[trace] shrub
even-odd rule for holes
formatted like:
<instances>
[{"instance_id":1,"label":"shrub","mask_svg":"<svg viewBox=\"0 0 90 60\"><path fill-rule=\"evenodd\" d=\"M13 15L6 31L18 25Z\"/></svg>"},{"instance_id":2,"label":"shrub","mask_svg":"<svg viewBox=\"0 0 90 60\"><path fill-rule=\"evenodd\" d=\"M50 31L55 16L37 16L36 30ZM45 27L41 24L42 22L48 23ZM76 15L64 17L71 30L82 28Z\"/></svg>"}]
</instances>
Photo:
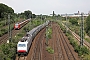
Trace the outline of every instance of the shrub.
<instances>
[{"instance_id":1,"label":"shrub","mask_svg":"<svg viewBox=\"0 0 90 60\"><path fill-rule=\"evenodd\" d=\"M1 31L0 32L0 37L3 35Z\"/></svg>"},{"instance_id":2,"label":"shrub","mask_svg":"<svg viewBox=\"0 0 90 60\"><path fill-rule=\"evenodd\" d=\"M90 32L89 30L87 34L90 36Z\"/></svg>"},{"instance_id":3,"label":"shrub","mask_svg":"<svg viewBox=\"0 0 90 60\"><path fill-rule=\"evenodd\" d=\"M18 36L23 37L23 33L19 33Z\"/></svg>"},{"instance_id":4,"label":"shrub","mask_svg":"<svg viewBox=\"0 0 90 60\"><path fill-rule=\"evenodd\" d=\"M1 28L1 31L3 35L7 33L8 33L8 29L3 28L2 30Z\"/></svg>"},{"instance_id":5,"label":"shrub","mask_svg":"<svg viewBox=\"0 0 90 60\"><path fill-rule=\"evenodd\" d=\"M69 34L67 33L64 35L69 36Z\"/></svg>"},{"instance_id":6,"label":"shrub","mask_svg":"<svg viewBox=\"0 0 90 60\"><path fill-rule=\"evenodd\" d=\"M54 52L54 51L51 47L47 46L49 47L46 47L46 51L47 51L51 54L55 53Z\"/></svg>"},{"instance_id":7,"label":"shrub","mask_svg":"<svg viewBox=\"0 0 90 60\"><path fill-rule=\"evenodd\" d=\"M68 37L68 41L69 40L73 37L69 35Z\"/></svg>"},{"instance_id":8,"label":"shrub","mask_svg":"<svg viewBox=\"0 0 90 60\"><path fill-rule=\"evenodd\" d=\"M2 51L3 55L4 57L5 55L4 59L7 60L13 60L14 56L15 58L16 52L15 54L16 51L15 44L10 43L8 44L2 44L0 47L0 51Z\"/></svg>"},{"instance_id":9,"label":"shrub","mask_svg":"<svg viewBox=\"0 0 90 60\"><path fill-rule=\"evenodd\" d=\"M1 50L0 52L0 60L4 60L5 56L3 52Z\"/></svg>"},{"instance_id":10,"label":"shrub","mask_svg":"<svg viewBox=\"0 0 90 60\"><path fill-rule=\"evenodd\" d=\"M90 39L89 38L85 38L86 41L90 43Z\"/></svg>"},{"instance_id":11,"label":"shrub","mask_svg":"<svg viewBox=\"0 0 90 60\"><path fill-rule=\"evenodd\" d=\"M47 36L49 40L51 38L52 30L49 26L46 32L46 38Z\"/></svg>"},{"instance_id":12,"label":"shrub","mask_svg":"<svg viewBox=\"0 0 90 60\"><path fill-rule=\"evenodd\" d=\"M79 46L75 48L75 50L79 55L80 56L85 54L89 54L90 53L89 49L86 48L88 47L82 46L83 47Z\"/></svg>"}]
</instances>

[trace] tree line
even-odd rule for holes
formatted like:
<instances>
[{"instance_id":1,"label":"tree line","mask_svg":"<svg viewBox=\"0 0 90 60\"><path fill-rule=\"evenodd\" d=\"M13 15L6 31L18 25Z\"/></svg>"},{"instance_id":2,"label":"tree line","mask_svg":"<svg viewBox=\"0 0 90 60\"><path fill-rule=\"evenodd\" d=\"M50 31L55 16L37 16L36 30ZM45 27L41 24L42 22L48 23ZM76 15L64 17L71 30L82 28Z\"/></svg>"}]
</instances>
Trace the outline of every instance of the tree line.
<instances>
[{"instance_id":1,"label":"tree line","mask_svg":"<svg viewBox=\"0 0 90 60\"><path fill-rule=\"evenodd\" d=\"M14 10L10 7L4 4L0 3L0 18L4 18L4 15L9 13L13 14L11 13L14 13Z\"/></svg>"},{"instance_id":2,"label":"tree line","mask_svg":"<svg viewBox=\"0 0 90 60\"><path fill-rule=\"evenodd\" d=\"M86 33L90 36L90 14L87 18L85 24L86 22L85 26L86 24L85 29Z\"/></svg>"},{"instance_id":3,"label":"tree line","mask_svg":"<svg viewBox=\"0 0 90 60\"><path fill-rule=\"evenodd\" d=\"M14 9L13 9L10 7L2 3L0 3L0 20L3 20L4 18L8 18L8 14L10 14L12 19L16 18L17 17L18 19L18 17L21 18L25 18L26 19L31 18L35 18L37 16L34 14L29 10L23 12L16 14L18 13L14 13ZM15 16L15 17L14 17L14 16Z\"/></svg>"}]
</instances>

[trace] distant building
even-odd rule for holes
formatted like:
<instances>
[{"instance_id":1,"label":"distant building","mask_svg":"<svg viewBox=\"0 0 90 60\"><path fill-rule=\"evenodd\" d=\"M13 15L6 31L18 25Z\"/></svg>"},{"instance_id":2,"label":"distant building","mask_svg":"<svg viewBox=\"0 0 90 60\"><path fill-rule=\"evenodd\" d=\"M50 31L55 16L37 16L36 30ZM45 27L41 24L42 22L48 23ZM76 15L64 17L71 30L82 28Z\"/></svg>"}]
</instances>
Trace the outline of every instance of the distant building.
<instances>
[{"instance_id":1,"label":"distant building","mask_svg":"<svg viewBox=\"0 0 90 60\"><path fill-rule=\"evenodd\" d=\"M89 10L88 15L90 15L90 11Z\"/></svg>"},{"instance_id":2,"label":"distant building","mask_svg":"<svg viewBox=\"0 0 90 60\"><path fill-rule=\"evenodd\" d=\"M73 13L76 15L80 15L80 14L79 10L78 13Z\"/></svg>"},{"instance_id":3,"label":"distant building","mask_svg":"<svg viewBox=\"0 0 90 60\"><path fill-rule=\"evenodd\" d=\"M78 16L80 14L79 10L78 12Z\"/></svg>"},{"instance_id":4,"label":"distant building","mask_svg":"<svg viewBox=\"0 0 90 60\"><path fill-rule=\"evenodd\" d=\"M77 13L71 14L67 14L67 17L80 17L81 15L79 11ZM88 14L84 14L83 16L85 17L89 16L87 15L90 14L90 10ZM62 17L66 17L66 14L61 14Z\"/></svg>"},{"instance_id":5,"label":"distant building","mask_svg":"<svg viewBox=\"0 0 90 60\"><path fill-rule=\"evenodd\" d=\"M67 14L67 17L80 17L81 15L82 14L77 15L79 14ZM61 14L62 17L66 17L66 14ZM89 15L87 14L82 15L85 17L86 17Z\"/></svg>"}]
</instances>

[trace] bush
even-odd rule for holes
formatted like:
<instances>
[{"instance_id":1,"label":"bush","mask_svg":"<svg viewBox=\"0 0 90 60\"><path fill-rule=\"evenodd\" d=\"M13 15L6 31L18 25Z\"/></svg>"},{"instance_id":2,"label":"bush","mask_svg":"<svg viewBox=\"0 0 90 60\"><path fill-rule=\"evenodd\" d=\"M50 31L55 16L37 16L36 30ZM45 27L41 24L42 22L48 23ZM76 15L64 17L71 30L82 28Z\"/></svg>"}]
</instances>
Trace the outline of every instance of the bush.
<instances>
[{"instance_id":1,"label":"bush","mask_svg":"<svg viewBox=\"0 0 90 60\"><path fill-rule=\"evenodd\" d=\"M49 47L46 47L46 51L47 51L51 54L55 53L54 52L54 51L51 47L47 46Z\"/></svg>"},{"instance_id":2,"label":"bush","mask_svg":"<svg viewBox=\"0 0 90 60\"><path fill-rule=\"evenodd\" d=\"M85 38L86 41L90 43L90 39L89 38Z\"/></svg>"},{"instance_id":3,"label":"bush","mask_svg":"<svg viewBox=\"0 0 90 60\"><path fill-rule=\"evenodd\" d=\"M23 37L23 33L19 33L18 35L19 37Z\"/></svg>"},{"instance_id":4,"label":"bush","mask_svg":"<svg viewBox=\"0 0 90 60\"><path fill-rule=\"evenodd\" d=\"M87 54L89 54L89 49L88 49L84 46L82 46L82 47L77 44L77 43L71 35L71 34L72 33L68 32L65 34L67 35L71 45L73 46L75 50L78 54L80 56Z\"/></svg>"},{"instance_id":5,"label":"bush","mask_svg":"<svg viewBox=\"0 0 90 60\"><path fill-rule=\"evenodd\" d=\"M69 36L69 34L67 33L64 35Z\"/></svg>"},{"instance_id":6,"label":"bush","mask_svg":"<svg viewBox=\"0 0 90 60\"><path fill-rule=\"evenodd\" d=\"M87 34L90 36L90 32L89 30Z\"/></svg>"},{"instance_id":7,"label":"bush","mask_svg":"<svg viewBox=\"0 0 90 60\"><path fill-rule=\"evenodd\" d=\"M5 56L3 52L1 50L0 52L0 60L4 60Z\"/></svg>"},{"instance_id":8,"label":"bush","mask_svg":"<svg viewBox=\"0 0 90 60\"><path fill-rule=\"evenodd\" d=\"M16 52L15 44L10 43L8 44L4 44L0 46L0 51L2 51L3 55L4 56L6 56L1 59L8 60L12 60L16 58L14 58L16 54L15 52Z\"/></svg>"},{"instance_id":9,"label":"bush","mask_svg":"<svg viewBox=\"0 0 90 60\"><path fill-rule=\"evenodd\" d=\"M69 40L73 37L69 35L68 37L68 41Z\"/></svg>"},{"instance_id":10,"label":"bush","mask_svg":"<svg viewBox=\"0 0 90 60\"><path fill-rule=\"evenodd\" d=\"M77 19L73 18L75 19L70 19L69 22L70 22L74 25L78 25L78 23Z\"/></svg>"},{"instance_id":11,"label":"bush","mask_svg":"<svg viewBox=\"0 0 90 60\"><path fill-rule=\"evenodd\" d=\"M26 32L30 31L32 29L28 27L30 26L27 27L25 27L22 29Z\"/></svg>"},{"instance_id":12,"label":"bush","mask_svg":"<svg viewBox=\"0 0 90 60\"><path fill-rule=\"evenodd\" d=\"M75 48L75 50L79 55L79 56L83 55L88 54L90 53L89 51L90 50L86 48L88 47L82 46L83 47L79 46Z\"/></svg>"},{"instance_id":13,"label":"bush","mask_svg":"<svg viewBox=\"0 0 90 60\"><path fill-rule=\"evenodd\" d=\"M0 23L1 27L4 26L5 26L5 22L3 21L1 22Z\"/></svg>"},{"instance_id":14,"label":"bush","mask_svg":"<svg viewBox=\"0 0 90 60\"><path fill-rule=\"evenodd\" d=\"M8 33L8 29L4 28L2 30L1 28L1 32L4 36L4 34Z\"/></svg>"},{"instance_id":15,"label":"bush","mask_svg":"<svg viewBox=\"0 0 90 60\"><path fill-rule=\"evenodd\" d=\"M46 32L46 38L47 36L50 40L52 34L52 30L49 26L48 29Z\"/></svg>"},{"instance_id":16,"label":"bush","mask_svg":"<svg viewBox=\"0 0 90 60\"><path fill-rule=\"evenodd\" d=\"M0 27L3 27L2 23L1 25L0 23Z\"/></svg>"},{"instance_id":17,"label":"bush","mask_svg":"<svg viewBox=\"0 0 90 60\"><path fill-rule=\"evenodd\" d=\"M84 47L81 47L83 54L89 54L89 49L87 47L83 46Z\"/></svg>"},{"instance_id":18,"label":"bush","mask_svg":"<svg viewBox=\"0 0 90 60\"><path fill-rule=\"evenodd\" d=\"M0 37L3 35L1 31L0 32Z\"/></svg>"}]
</instances>

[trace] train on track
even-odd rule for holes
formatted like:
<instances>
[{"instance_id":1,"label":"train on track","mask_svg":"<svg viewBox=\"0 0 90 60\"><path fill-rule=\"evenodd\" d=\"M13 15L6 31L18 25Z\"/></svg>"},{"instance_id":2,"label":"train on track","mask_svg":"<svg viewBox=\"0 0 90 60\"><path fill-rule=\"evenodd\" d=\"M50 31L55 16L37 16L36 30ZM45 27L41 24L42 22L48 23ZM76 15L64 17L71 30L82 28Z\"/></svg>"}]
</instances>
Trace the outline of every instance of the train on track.
<instances>
[{"instance_id":1,"label":"train on track","mask_svg":"<svg viewBox=\"0 0 90 60\"><path fill-rule=\"evenodd\" d=\"M21 22L17 22L15 25L14 23L14 27L15 31L17 28L18 30L30 21L32 19L28 19Z\"/></svg>"},{"instance_id":2,"label":"train on track","mask_svg":"<svg viewBox=\"0 0 90 60\"><path fill-rule=\"evenodd\" d=\"M48 25L50 21L46 21L45 23L34 28L28 32L27 32L26 36L25 36L18 42L17 47L17 52L18 56L23 55L21 54L26 55L27 55L32 44L32 42L34 38L38 33L39 31L40 33L40 29L41 30L46 26Z\"/></svg>"}]
</instances>

